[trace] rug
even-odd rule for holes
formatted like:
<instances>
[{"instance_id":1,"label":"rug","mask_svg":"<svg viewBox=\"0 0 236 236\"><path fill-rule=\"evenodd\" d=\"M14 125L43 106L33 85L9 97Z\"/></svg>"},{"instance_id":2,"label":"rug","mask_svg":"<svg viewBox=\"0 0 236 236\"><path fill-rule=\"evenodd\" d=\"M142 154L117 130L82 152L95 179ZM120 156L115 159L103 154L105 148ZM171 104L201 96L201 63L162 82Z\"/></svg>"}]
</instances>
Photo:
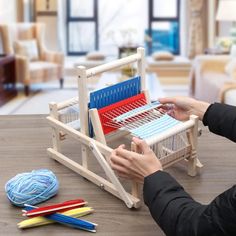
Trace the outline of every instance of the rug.
<instances>
[{"instance_id":1,"label":"rug","mask_svg":"<svg viewBox=\"0 0 236 236\"><path fill-rule=\"evenodd\" d=\"M51 102L61 102L68 99L78 96L78 92L77 89L65 89L61 90L57 89L58 90L50 91L47 90L39 91L30 96L30 98L26 99L23 101L16 107L13 110L8 113L10 114L49 114L49 105L47 105Z\"/></svg>"},{"instance_id":2,"label":"rug","mask_svg":"<svg viewBox=\"0 0 236 236\"><path fill-rule=\"evenodd\" d=\"M49 102L61 102L68 99L78 96L77 82L75 77L67 77L64 84L64 88L60 90L58 81L51 81L47 83L42 84L38 84L31 86L30 93L28 97L25 96L23 87L18 85L18 96L13 99L9 102L0 108L0 115L4 115L27 114L49 114Z\"/></svg>"}]
</instances>

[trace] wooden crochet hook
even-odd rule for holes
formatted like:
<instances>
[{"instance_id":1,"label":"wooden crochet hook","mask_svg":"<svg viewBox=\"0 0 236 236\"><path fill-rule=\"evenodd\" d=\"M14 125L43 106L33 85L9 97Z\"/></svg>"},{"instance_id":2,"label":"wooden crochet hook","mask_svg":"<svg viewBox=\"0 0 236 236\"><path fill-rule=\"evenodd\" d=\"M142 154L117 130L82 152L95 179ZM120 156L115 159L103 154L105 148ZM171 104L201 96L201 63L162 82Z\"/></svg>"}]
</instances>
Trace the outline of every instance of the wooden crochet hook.
<instances>
[{"instance_id":1,"label":"wooden crochet hook","mask_svg":"<svg viewBox=\"0 0 236 236\"><path fill-rule=\"evenodd\" d=\"M75 199L77 200L72 200L57 204L49 205L50 206L41 207L27 211L23 210L23 216L29 216L27 217L34 216L32 217L38 216L42 216L55 213L57 212L61 212L75 208L81 207L88 203L83 200L84 199Z\"/></svg>"}]
</instances>

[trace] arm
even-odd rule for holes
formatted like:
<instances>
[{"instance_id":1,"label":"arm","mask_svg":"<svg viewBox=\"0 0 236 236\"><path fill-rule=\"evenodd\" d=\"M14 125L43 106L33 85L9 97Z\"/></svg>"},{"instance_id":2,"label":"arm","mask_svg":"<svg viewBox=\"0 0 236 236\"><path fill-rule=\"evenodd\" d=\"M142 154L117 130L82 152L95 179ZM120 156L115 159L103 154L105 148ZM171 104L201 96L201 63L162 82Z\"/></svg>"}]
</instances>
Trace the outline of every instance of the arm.
<instances>
[{"instance_id":1,"label":"arm","mask_svg":"<svg viewBox=\"0 0 236 236\"><path fill-rule=\"evenodd\" d=\"M205 113L203 119L203 125L208 126L210 131L214 133L225 137L235 142L236 142L236 107L224 104L215 103L210 106L209 107Z\"/></svg>"},{"instance_id":2,"label":"arm","mask_svg":"<svg viewBox=\"0 0 236 236\"><path fill-rule=\"evenodd\" d=\"M16 70L17 82L20 82L24 84L25 85L29 85L30 83L30 77L29 64L29 60L28 58L24 56L17 55L15 56L16 60Z\"/></svg>"},{"instance_id":3,"label":"arm","mask_svg":"<svg viewBox=\"0 0 236 236\"><path fill-rule=\"evenodd\" d=\"M203 121L204 125L209 127L209 130L214 133L225 137L235 142L236 142L236 107L224 104L215 103L211 105L205 102L196 100L192 98L184 97L173 97L169 98L162 98L158 100L162 103L164 111L175 118L179 120L184 120L189 119L189 116L193 114L199 116L199 119Z\"/></svg>"},{"instance_id":4,"label":"arm","mask_svg":"<svg viewBox=\"0 0 236 236\"><path fill-rule=\"evenodd\" d=\"M110 159L112 168L122 177L140 182L144 182L143 192L145 204L148 206L153 218L160 226L167 236L223 236L234 235L236 228L236 186L230 189L216 198L213 202L208 205L203 205L195 201L183 188L178 182L167 173L162 170L161 163L145 142L135 138L133 140L138 146L143 154L140 154L125 150L123 145L113 151Z\"/></svg>"},{"instance_id":5,"label":"arm","mask_svg":"<svg viewBox=\"0 0 236 236\"><path fill-rule=\"evenodd\" d=\"M199 236L212 235L217 236L234 235L236 228L235 224L236 222L236 187L231 188L219 196L208 205L203 205L193 200L191 196L187 193L179 183L167 173L160 171L158 171L146 177L144 181L144 200L146 205L148 206L153 218L160 226L167 236Z\"/></svg>"},{"instance_id":6,"label":"arm","mask_svg":"<svg viewBox=\"0 0 236 236\"><path fill-rule=\"evenodd\" d=\"M63 78L64 76L64 54L60 52L49 51L44 48L44 50L42 50L42 60L45 61L54 63L58 65L59 67L59 72L58 77Z\"/></svg>"},{"instance_id":7,"label":"arm","mask_svg":"<svg viewBox=\"0 0 236 236\"><path fill-rule=\"evenodd\" d=\"M64 65L64 54L61 52L50 51L45 49L44 49L42 53L42 59L45 61L52 62L58 64L62 66Z\"/></svg>"}]
</instances>

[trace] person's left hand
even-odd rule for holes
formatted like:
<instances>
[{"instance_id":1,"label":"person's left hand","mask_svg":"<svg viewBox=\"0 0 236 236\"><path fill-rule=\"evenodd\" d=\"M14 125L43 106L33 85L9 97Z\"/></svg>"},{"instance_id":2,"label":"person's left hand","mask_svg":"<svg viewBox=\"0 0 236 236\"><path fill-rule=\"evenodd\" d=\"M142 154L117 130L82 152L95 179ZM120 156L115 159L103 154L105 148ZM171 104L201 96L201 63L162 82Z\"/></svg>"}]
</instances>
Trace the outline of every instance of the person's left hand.
<instances>
[{"instance_id":1,"label":"person's left hand","mask_svg":"<svg viewBox=\"0 0 236 236\"><path fill-rule=\"evenodd\" d=\"M117 149L114 149L110 157L111 163L111 167L116 171L119 176L124 178L133 180L140 183L143 183L145 177L159 170L162 170L162 166L159 160L154 153L147 144L146 142L137 138L133 138L133 142L137 145L142 154L126 150L124 145L120 145Z\"/></svg>"}]
</instances>

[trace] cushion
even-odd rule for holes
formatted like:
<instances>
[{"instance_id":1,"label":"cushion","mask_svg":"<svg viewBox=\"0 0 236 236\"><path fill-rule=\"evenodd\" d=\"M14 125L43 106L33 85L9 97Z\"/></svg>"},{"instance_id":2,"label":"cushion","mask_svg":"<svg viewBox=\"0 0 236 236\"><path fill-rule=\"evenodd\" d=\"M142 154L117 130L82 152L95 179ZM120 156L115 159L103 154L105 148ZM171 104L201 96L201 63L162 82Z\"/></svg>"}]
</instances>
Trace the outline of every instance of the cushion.
<instances>
[{"instance_id":1,"label":"cushion","mask_svg":"<svg viewBox=\"0 0 236 236\"><path fill-rule=\"evenodd\" d=\"M96 51L95 52L91 52L86 55L86 59L89 60L104 60L105 59L105 55L103 53Z\"/></svg>"},{"instance_id":2,"label":"cushion","mask_svg":"<svg viewBox=\"0 0 236 236\"><path fill-rule=\"evenodd\" d=\"M57 64L49 62L41 61L37 61L29 63L30 77L33 82L37 82L46 81L54 79L59 79L60 77L60 66Z\"/></svg>"},{"instance_id":3,"label":"cushion","mask_svg":"<svg viewBox=\"0 0 236 236\"><path fill-rule=\"evenodd\" d=\"M226 64L225 69L226 74L232 79L236 79L236 57L234 58L233 58Z\"/></svg>"},{"instance_id":4,"label":"cushion","mask_svg":"<svg viewBox=\"0 0 236 236\"><path fill-rule=\"evenodd\" d=\"M167 51L159 51L161 52L156 52L152 54L153 59L156 60L165 60L169 61L174 59L174 55L171 53Z\"/></svg>"},{"instance_id":5,"label":"cushion","mask_svg":"<svg viewBox=\"0 0 236 236\"><path fill-rule=\"evenodd\" d=\"M18 40L20 41L15 41L14 44L15 53L19 55L27 57L31 61L35 61L39 59L39 55L38 48L36 40Z\"/></svg>"}]
</instances>

